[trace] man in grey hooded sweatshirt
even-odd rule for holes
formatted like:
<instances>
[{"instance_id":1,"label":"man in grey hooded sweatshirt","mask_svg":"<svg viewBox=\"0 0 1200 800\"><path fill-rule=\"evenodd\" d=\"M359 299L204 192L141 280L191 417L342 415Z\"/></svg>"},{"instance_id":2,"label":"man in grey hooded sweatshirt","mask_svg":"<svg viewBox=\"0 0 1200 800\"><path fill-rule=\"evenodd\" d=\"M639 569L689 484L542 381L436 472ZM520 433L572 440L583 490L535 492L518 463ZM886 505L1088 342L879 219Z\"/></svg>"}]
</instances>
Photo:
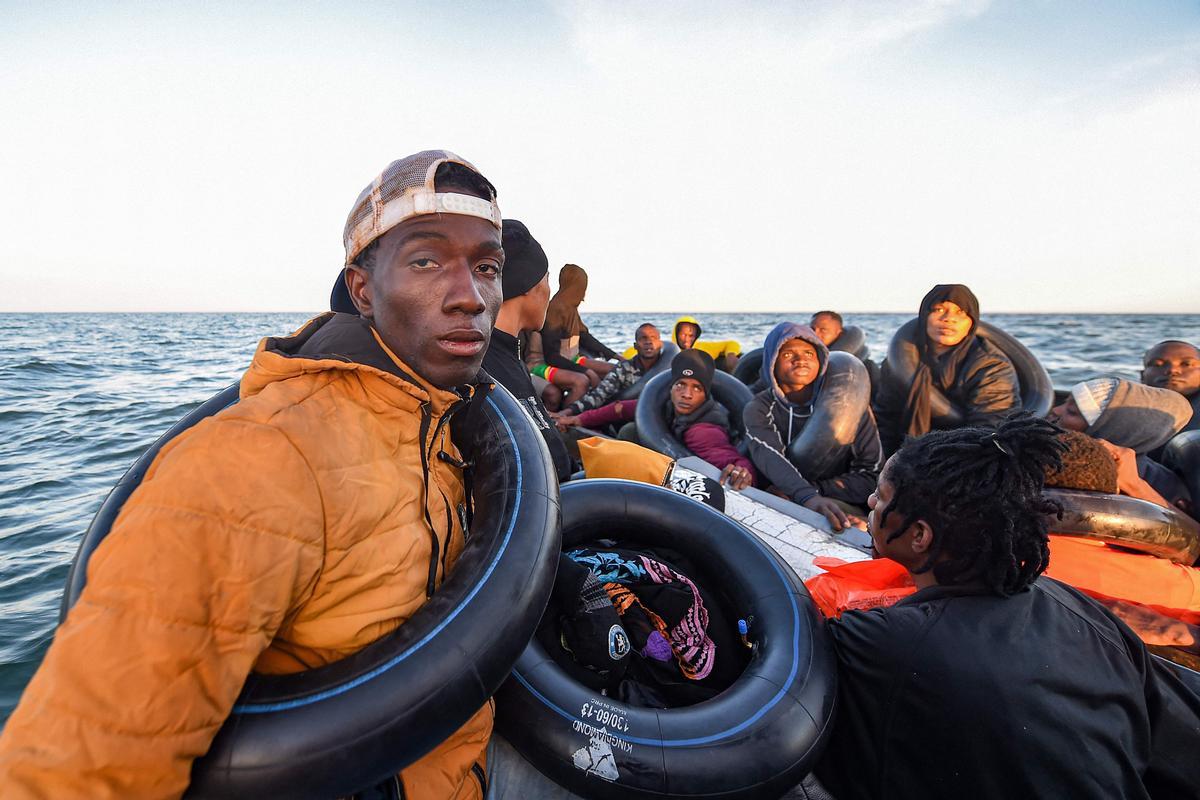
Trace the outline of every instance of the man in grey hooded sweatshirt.
<instances>
[{"instance_id":1,"label":"man in grey hooded sweatshirt","mask_svg":"<svg viewBox=\"0 0 1200 800\"><path fill-rule=\"evenodd\" d=\"M743 415L751 459L759 472L779 492L794 502L824 515L836 532L861 522L850 514L842 504L863 508L877 481L881 458L879 434L870 408L865 406L852 441L839 447L841 451L835 467L824 474L803 474L788 456L789 445L801 435L820 399L829 357L829 350L812 329L804 325L784 321L768 334L764 343L761 373L765 389L757 394L744 409Z\"/></svg>"}]
</instances>

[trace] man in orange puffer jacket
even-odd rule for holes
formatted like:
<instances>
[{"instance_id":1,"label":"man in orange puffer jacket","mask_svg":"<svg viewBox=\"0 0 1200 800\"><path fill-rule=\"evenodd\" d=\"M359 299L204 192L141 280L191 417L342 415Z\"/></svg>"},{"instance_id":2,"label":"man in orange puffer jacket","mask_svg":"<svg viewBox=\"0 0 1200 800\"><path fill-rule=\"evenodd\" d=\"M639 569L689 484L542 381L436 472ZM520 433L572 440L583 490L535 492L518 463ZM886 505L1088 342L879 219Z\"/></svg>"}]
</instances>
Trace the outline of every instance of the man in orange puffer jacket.
<instances>
[{"instance_id":1,"label":"man in orange puffer jacket","mask_svg":"<svg viewBox=\"0 0 1200 800\"><path fill-rule=\"evenodd\" d=\"M344 658L402 625L439 585L464 546L459 510L466 501L458 451L449 438L448 418L486 385L474 386L501 298L501 219L492 185L468 163L445 151L426 151L393 163L359 196L346 227L345 288L360 316L332 312L313 319L290 337L263 339L241 384L240 402L186 431L162 449L89 564L87 584L0 738L0 798L179 797L187 787L192 761L205 753L251 671L279 674L312 669ZM409 798L481 798L485 751L493 723L490 703L437 748L401 773L404 795Z\"/></svg>"}]
</instances>

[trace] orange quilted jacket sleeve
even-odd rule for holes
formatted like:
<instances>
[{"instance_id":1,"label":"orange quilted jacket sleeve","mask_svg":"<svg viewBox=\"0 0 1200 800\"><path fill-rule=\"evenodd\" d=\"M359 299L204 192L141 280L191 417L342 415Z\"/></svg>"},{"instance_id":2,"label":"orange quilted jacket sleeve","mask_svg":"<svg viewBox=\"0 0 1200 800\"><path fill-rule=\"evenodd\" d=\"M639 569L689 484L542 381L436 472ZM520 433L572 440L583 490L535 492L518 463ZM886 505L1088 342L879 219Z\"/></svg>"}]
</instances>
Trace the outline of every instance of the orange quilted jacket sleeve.
<instances>
[{"instance_id":1,"label":"orange quilted jacket sleeve","mask_svg":"<svg viewBox=\"0 0 1200 800\"><path fill-rule=\"evenodd\" d=\"M192 760L202 755L230 710L248 673L289 612L310 593L322 567L324 527L322 501L309 467L284 434L272 427L239 419L217 418L205 421L165 447L90 562L87 587L66 620L0 738L0 798L176 798L186 789Z\"/></svg>"}]
</instances>

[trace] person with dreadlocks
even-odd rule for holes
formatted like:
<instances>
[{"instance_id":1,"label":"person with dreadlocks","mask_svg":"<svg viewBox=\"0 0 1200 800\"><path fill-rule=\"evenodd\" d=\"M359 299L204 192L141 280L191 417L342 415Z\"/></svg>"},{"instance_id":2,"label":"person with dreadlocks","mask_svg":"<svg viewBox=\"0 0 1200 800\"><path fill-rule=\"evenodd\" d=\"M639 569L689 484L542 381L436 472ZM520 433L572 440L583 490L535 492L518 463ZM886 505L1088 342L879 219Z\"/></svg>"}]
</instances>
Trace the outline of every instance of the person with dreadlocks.
<instances>
[{"instance_id":1,"label":"person with dreadlocks","mask_svg":"<svg viewBox=\"0 0 1200 800\"><path fill-rule=\"evenodd\" d=\"M961 410L966 425L996 426L1008 413L1022 409L1015 367L1006 354L993 344L977 334L980 313L978 299L967 286L960 284L941 284L933 287L922 300L912 340L919 358L911 376L889 360L884 361L873 406L884 454L889 455L896 451L906 436L920 436L941 426L933 416L932 400L934 391L942 391L953 406Z\"/></svg>"},{"instance_id":2,"label":"person with dreadlocks","mask_svg":"<svg viewBox=\"0 0 1200 800\"><path fill-rule=\"evenodd\" d=\"M1047 523L1059 509L1042 494L1045 473L1061 465L1060 428L1047 421L1014 414L994 429L970 428L935 432L907 442L886 463L870 501L869 528L876 551L908 569L918 591L891 607L847 612L828 624L839 662L839 713L817 776L839 800L862 798L1011 798L1016 797L1133 798L1194 796L1200 781L1200 701L1168 669L1153 661L1136 635L1098 604L1068 586L1041 576L1049 561Z\"/></svg>"}]
</instances>

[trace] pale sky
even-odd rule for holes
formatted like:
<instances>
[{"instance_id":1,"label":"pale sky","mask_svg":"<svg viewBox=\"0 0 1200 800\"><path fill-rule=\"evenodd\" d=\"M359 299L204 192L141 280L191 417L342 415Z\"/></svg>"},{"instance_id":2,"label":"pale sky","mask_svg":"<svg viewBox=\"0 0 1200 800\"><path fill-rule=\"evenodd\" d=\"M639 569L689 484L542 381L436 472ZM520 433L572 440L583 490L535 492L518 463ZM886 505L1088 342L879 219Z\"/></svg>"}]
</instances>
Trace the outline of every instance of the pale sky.
<instances>
[{"instance_id":1,"label":"pale sky","mask_svg":"<svg viewBox=\"0 0 1200 800\"><path fill-rule=\"evenodd\" d=\"M831 307L847 311L911 311L934 282L965 282L979 295L983 311L1200 312L1200 5L1195 2L810 2L779 4L696 2L446 3L0 3L0 311L320 311L343 258L340 233L358 192L391 160L421 149L445 147L474 162L497 185L502 211L527 223L556 268L569 260L590 271L587 311L785 311Z\"/></svg>"}]
</instances>

